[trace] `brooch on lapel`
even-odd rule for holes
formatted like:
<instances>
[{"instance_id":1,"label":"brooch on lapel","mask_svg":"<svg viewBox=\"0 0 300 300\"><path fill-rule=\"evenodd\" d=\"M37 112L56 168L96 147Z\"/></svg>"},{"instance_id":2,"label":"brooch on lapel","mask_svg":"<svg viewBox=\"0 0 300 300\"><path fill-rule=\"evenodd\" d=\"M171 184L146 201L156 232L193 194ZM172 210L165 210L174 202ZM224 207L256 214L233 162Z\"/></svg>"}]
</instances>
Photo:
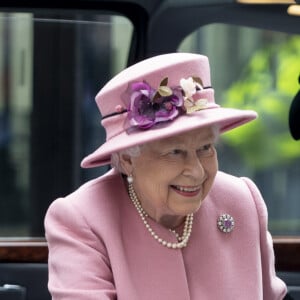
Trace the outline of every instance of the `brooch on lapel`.
<instances>
[{"instance_id":1,"label":"brooch on lapel","mask_svg":"<svg viewBox=\"0 0 300 300\"><path fill-rule=\"evenodd\" d=\"M235 221L234 221L233 217L228 214L222 214L218 219L217 221L217 225L220 231L224 233L229 233L233 230L235 225Z\"/></svg>"}]
</instances>

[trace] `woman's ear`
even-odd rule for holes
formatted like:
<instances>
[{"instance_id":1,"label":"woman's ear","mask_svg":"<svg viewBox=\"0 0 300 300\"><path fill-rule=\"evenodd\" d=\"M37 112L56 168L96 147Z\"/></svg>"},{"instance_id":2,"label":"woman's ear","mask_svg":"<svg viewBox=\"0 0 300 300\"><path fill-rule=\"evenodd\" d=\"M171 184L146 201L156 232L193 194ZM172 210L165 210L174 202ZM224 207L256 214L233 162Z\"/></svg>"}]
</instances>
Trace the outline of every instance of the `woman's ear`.
<instances>
[{"instance_id":1,"label":"woman's ear","mask_svg":"<svg viewBox=\"0 0 300 300\"><path fill-rule=\"evenodd\" d=\"M131 173L132 175L133 167L132 157L127 154L120 154L119 158L120 160L120 165L123 172L124 172L128 177Z\"/></svg>"}]
</instances>

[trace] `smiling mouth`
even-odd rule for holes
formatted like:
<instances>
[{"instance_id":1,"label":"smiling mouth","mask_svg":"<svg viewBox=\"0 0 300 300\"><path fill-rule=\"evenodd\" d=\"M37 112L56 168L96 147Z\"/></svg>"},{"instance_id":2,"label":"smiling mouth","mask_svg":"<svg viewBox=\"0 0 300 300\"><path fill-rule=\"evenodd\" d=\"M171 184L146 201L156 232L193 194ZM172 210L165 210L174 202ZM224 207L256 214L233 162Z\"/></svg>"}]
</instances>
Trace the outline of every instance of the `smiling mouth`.
<instances>
[{"instance_id":1,"label":"smiling mouth","mask_svg":"<svg viewBox=\"0 0 300 300\"><path fill-rule=\"evenodd\" d=\"M200 192L201 188L200 186L187 186L171 185L172 188L178 193L185 196L194 196L198 194Z\"/></svg>"}]
</instances>

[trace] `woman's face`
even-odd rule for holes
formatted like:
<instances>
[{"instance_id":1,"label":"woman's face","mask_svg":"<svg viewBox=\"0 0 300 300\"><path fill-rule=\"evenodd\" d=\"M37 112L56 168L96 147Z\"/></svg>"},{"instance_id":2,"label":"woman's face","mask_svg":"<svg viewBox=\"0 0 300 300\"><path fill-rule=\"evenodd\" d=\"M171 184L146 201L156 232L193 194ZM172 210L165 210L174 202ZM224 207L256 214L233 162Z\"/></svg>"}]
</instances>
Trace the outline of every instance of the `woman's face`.
<instances>
[{"instance_id":1,"label":"woman's face","mask_svg":"<svg viewBox=\"0 0 300 300\"><path fill-rule=\"evenodd\" d=\"M194 130L180 135L149 143L141 148L141 154L137 157L124 157L120 159L125 163L125 170L134 177L133 185L137 195L145 211L154 219L158 222L168 227L174 227L180 224L185 216L190 213L197 211L212 186L218 167L217 157L214 143L216 138L211 127Z\"/></svg>"}]
</instances>

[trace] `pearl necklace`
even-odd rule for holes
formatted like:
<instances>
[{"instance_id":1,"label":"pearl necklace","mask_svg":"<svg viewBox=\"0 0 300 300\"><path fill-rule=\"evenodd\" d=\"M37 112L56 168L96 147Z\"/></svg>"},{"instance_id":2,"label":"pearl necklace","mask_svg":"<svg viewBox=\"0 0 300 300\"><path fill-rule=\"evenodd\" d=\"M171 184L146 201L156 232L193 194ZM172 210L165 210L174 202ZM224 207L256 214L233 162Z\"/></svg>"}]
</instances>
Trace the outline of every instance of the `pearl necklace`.
<instances>
[{"instance_id":1,"label":"pearl necklace","mask_svg":"<svg viewBox=\"0 0 300 300\"><path fill-rule=\"evenodd\" d=\"M133 187L132 183L129 183L128 188L129 197L137 210L145 226L153 238L159 243L164 246L169 248L176 249L186 247L190 237L192 229L193 221L193 213L187 215L185 221L183 232L182 236L178 236L180 235L174 230L168 229L175 234L178 241L179 242L175 243L168 242L159 237L154 231L149 224L147 220L148 214L144 211L138 198Z\"/></svg>"}]
</instances>

